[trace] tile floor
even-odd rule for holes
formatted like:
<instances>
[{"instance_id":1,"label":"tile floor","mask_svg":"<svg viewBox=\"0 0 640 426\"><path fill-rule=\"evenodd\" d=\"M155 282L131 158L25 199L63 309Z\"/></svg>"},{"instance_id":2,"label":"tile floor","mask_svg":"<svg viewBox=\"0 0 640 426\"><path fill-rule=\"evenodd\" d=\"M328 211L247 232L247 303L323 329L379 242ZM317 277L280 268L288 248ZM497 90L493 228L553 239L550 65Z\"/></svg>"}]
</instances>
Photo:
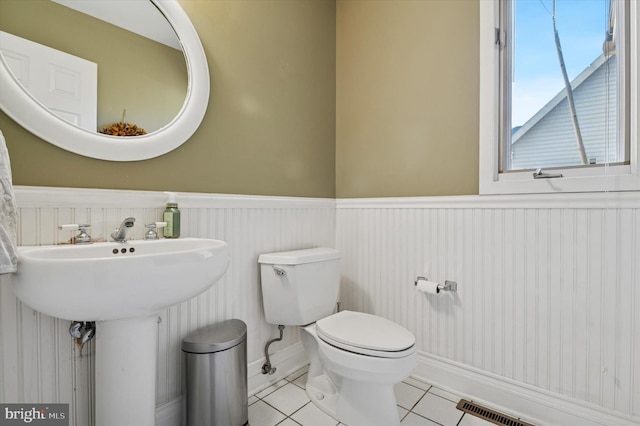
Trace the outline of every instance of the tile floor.
<instances>
[{"instance_id":1,"label":"tile floor","mask_svg":"<svg viewBox=\"0 0 640 426\"><path fill-rule=\"evenodd\" d=\"M249 426L344 426L323 412L310 402L304 389L307 376L307 368L303 368L253 396L249 400ZM460 398L453 394L436 388L413 378L409 378L396 386L395 390L398 407L398 412L402 426L492 426L492 424L457 410L456 406Z\"/></svg>"}]
</instances>

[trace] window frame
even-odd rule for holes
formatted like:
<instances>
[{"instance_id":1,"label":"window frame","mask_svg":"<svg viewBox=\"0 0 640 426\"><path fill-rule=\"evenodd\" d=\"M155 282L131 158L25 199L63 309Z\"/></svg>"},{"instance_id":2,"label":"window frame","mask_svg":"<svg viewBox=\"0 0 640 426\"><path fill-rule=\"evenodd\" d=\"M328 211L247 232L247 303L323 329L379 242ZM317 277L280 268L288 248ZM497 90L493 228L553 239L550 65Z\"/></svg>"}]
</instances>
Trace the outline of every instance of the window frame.
<instances>
[{"instance_id":1,"label":"window frame","mask_svg":"<svg viewBox=\"0 0 640 426\"><path fill-rule=\"evenodd\" d=\"M628 125L629 139L629 164L621 165L607 165L596 167L571 167L560 169L553 169L553 173L562 173L563 178L541 179L534 179L531 171L511 171L500 174L500 116L501 112L500 91L500 49L496 41L496 29L500 28L500 0L481 0L480 5L480 35L479 39L480 81L479 125L480 148L479 153L479 194L490 194L550 193L628 191L640 190L640 151L638 143L638 63L640 40L638 29L640 21L640 8L636 1L629 2L629 43L626 60L629 61L629 72L625 94L629 107Z\"/></svg>"}]
</instances>

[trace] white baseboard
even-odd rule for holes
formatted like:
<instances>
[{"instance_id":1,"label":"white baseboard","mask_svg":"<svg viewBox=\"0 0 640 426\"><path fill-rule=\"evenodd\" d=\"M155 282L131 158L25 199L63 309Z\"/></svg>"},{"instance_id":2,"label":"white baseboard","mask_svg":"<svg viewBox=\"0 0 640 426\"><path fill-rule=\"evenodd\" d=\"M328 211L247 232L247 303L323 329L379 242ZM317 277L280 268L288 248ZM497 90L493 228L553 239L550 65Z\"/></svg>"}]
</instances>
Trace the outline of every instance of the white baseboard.
<instances>
[{"instance_id":1,"label":"white baseboard","mask_svg":"<svg viewBox=\"0 0 640 426\"><path fill-rule=\"evenodd\" d=\"M276 367L276 372L272 375L262 374L262 366L267 359L263 358L249 364L248 369L248 392L249 396L253 395L308 364L308 358L302 346L301 341L270 355L270 359L272 366Z\"/></svg>"},{"instance_id":2,"label":"white baseboard","mask_svg":"<svg viewBox=\"0 0 640 426\"><path fill-rule=\"evenodd\" d=\"M415 370L413 376L421 380L495 410L540 426L578 425L583 426L637 426L640 422L640 418L622 415L608 410L501 377L482 370L441 358L421 351L418 355L418 365ZM261 369L265 359L256 361L248 365L248 395L253 395L309 363L300 342L274 353L271 357L272 364L278 369L274 375L263 375ZM183 398L179 397L156 408L156 426L183 426Z\"/></svg>"},{"instance_id":3,"label":"white baseboard","mask_svg":"<svg viewBox=\"0 0 640 426\"><path fill-rule=\"evenodd\" d=\"M423 352L419 352L418 364L413 376L435 386L511 416L542 426L578 425L583 426L636 426L640 424L640 418L624 415L596 406L492 374L488 372Z\"/></svg>"},{"instance_id":4,"label":"white baseboard","mask_svg":"<svg viewBox=\"0 0 640 426\"><path fill-rule=\"evenodd\" d=\"M185 422L183 414L183 397L178 397L166 403L156 407L156 415L155 426L182 426Z\"/></svg>"},{"instance_id":5,"label":"white baseboard","mask_svg":"<svg viewBox=\"0 0 640 426\"><path fill-rule=\"evenodd\" d=\"M308 363L308 359L300 342L274 353L270 358L273 366L276 367L276 372L272 375L266 375L262 374L262 366L265 362L265 358L253 362L248 365L248 395L252 396L267 387L286 377L290 374L303 367ZM156 407L156 426L183 426L185 421L184 416L183 397L179 397L166 403Z\"/></svg>"}]
</instances>

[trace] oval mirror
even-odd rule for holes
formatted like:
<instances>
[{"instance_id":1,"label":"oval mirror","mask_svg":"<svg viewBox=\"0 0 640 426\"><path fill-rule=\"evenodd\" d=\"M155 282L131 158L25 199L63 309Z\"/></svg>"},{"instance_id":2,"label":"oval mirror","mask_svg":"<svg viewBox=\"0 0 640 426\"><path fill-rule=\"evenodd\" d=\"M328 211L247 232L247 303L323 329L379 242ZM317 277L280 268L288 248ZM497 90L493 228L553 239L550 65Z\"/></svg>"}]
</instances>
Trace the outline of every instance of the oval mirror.
<instances>
[{"instance_id":1,"label":"oval mirror","mask_svg":"<svg viewBox=\"0 0 640 426\"><path fill-rule=\"evenodd\" d=\"M206 111L209 95L209 75L207 61L200 41L193 25L176 0L134 0L135 3L145 2L158 10L174 30L186 64L186 81L176 85L182 87L178 90L161 82L161 94L166 98L173 91L172 97L179 100L166 109L171 111L167 118L157 124L147 122L149 133L136 136L115 136L95 132L108 123L97 123L87 129L74 125L49 109L20 83L20 79L12 71L7 57L0 53L0 108L12 119L37 136L59 147L78 154L94 158L115 161L136 161L157 157L177 148L193 134L200 124ZM133 113L126 111L127 105L121 110L108 111L113 122L128 121L130 117L136 117L135 100L128 102L134 104ZM112 9L114 4L112 0L85 0L76 4L99 3L108 4ZM145 61L145 51L137 52L141 61ZM135 123L144 129L145 123ZM169 70L163 67L163 74L167 74ZM118 55L117 49L111 54ZM148 97L140 93L140 98Z\"/></svg>"}]
</instances>

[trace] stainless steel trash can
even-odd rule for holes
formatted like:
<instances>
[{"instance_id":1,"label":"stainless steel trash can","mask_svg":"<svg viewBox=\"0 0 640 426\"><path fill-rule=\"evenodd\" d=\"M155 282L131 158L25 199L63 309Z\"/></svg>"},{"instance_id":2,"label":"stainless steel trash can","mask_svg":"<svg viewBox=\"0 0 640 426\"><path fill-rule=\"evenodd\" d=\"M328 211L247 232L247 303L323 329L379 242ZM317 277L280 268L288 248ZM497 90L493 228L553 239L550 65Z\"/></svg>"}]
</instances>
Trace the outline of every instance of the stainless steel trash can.
<instances>
[{"instance_id":1,"label":"stainless steel trash can","mask_svg":"<svg viewBox=\"0 0 640 426\"><path fill-rule=\"evenodd\" d=\"M247 358L246 343L246 323L237 319L231 319L199 329L183 338L182 349L186 356L186 372L187 426L243 426L248 424Z\"/></svg>"}]
</instances>

